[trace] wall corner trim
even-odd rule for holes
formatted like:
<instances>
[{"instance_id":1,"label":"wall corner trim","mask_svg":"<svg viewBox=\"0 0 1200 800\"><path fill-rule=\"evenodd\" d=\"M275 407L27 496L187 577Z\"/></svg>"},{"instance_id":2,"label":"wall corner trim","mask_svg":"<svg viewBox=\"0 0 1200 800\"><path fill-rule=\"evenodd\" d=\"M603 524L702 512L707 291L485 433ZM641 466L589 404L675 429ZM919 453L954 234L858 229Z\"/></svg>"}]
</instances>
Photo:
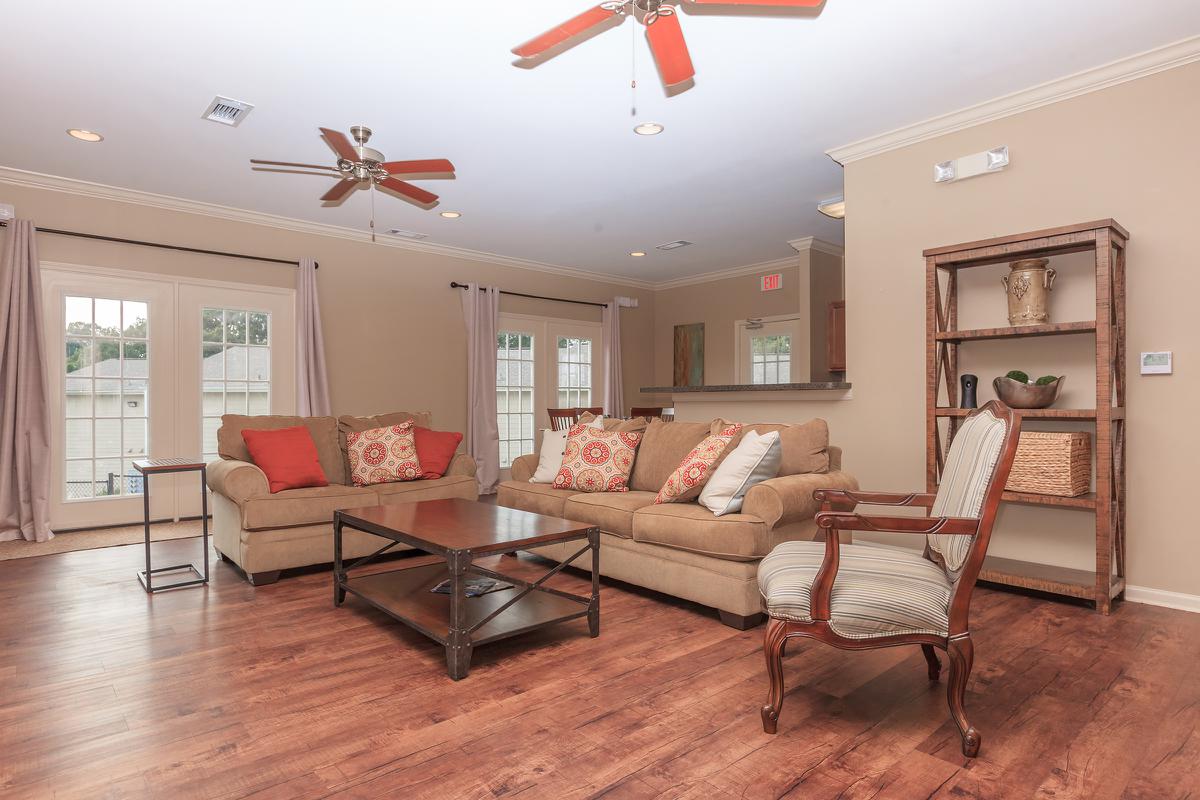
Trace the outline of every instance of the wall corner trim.
<instances>
[{"instance_id":1,"label":"wall corner trim","mask_svg":"<svg viewBox=\"0 0 1200 800\"><path fill-rule=\"evenodd\" d=\"M1125 591L1125 597L1128 602L1142 603L1196 613L1200 613L1200 595L1195 595L1138 586L1128 585Z\"/></svg>"},{"instance_id":2,"label":"wall corner trim","mask_svg":"<svg viewBox=\"0 0 1200 800\"><path fill-rule=\"evenodd\" d=\"M24 170L0 165L0 184L4 183L191 214L307 234L367 243L371 243L370 232L347 227L314 222L244 209ZM645 289L658 288L654 282L641 279L601 273L435 243L407 240L381 235L375 244L383 246L444 256L575 278Z\"/></svg>"},{"instance_id":3,"label":"wall corner trim","mask_svg":"<svg viewBox=\"0 0 1200 800\"><path fill-rule=\"evenodd\" d=\"M802 253L808 251L815 251L838 257L844 257L845 250L842 246L819 239L811 236L788 241L788 244L794 248L797 252Z\"/></svg>"},{"instance_id":4,"label":"wall corner trim","mask_svg":"<svg viewBox=\"0 0 1200 800\"><path fill-rule=\"evenodd\" d=\"M826 154L842 165L904 147L949 133L1013 115L1192 63L1200 59L1200 35L1185 39L964 108L827 150Z\"/></svg>"}]
</instances>

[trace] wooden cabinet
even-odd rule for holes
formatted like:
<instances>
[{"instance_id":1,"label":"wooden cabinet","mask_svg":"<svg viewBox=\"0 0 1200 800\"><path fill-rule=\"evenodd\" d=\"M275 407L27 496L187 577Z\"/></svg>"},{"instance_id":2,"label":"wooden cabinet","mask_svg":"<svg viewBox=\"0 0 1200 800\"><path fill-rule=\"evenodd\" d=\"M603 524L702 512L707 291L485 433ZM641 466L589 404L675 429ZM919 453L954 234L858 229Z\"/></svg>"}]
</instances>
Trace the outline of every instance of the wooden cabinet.
<instances>
[{"instance_id":1,"label":"wooden cabinet","mask_svg":"<svg viewBox=\"0 0 1200 800\"><path fill-rule=\"evenodd\" d=\"M1018 410L1023 420L1070 420L1091 422L1095 428L1096 491L1079 497L1063 497L1023 492L1004 492L1004 501L1075 509L1095 514L1095 568L1091 570L1070 569L1017 559L988 557L980 576L981 580L1091 600L1102 614L1108 612L1112 601L1125 591L1125 517L1126 495L1125 253L1128 234L1115 220L1104 220L926 250L927 356L927 491L936 491L948 446L967 411L958 408L959 348L980 340L1088 334L1095 337L1095 407ZM963 269L1005 264L1013 260L1055 256L1089 251L1094 254L1095 320L1018 327L959 330L958 326L958 272Z\"/></svg>"},{"instance_id":2,"label":"wooden cabinet","mask_svg":"<svg viewBox=\"0 0 1200 800\"><path fill-rule=\"evenodd\" d=\"M830 301L827 309L826 334L827 356L827 369L831 372L846 372L846 337L845 300Z\"/></svg>"}]
</instances>

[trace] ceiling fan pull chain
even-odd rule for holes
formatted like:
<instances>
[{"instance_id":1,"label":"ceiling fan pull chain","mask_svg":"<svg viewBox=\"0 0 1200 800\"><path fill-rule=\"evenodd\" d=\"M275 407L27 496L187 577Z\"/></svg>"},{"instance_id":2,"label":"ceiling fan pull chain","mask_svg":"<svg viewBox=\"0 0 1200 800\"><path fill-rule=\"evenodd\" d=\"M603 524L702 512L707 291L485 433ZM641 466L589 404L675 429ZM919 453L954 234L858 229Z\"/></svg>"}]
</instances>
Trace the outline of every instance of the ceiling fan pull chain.
<instances>
[{"instance_id":1,"label":"ceiling fan pull chain","mask_svg":"<svg viewBox=\"0 0 1200 800\"><path fill-rule=\"evenodd\" d=\"M637 42L636 35L637 26L632 24L630 28L631 32L631 117L637 117L637 98L636 63Z\"/></svg>"},{"instance_id":2,"label":"ceiling fan pull chain","mask_svg":"<svg viewBox=\"0 0 1200 800\"><path fill-rule=\"evenodd\" d=\"M370 186L371 204L371 216L370 220L371 238L372 243L376 242L375 225L375 199L376 187L374 181L372 181Z\"/></svg>"}]
</instances>

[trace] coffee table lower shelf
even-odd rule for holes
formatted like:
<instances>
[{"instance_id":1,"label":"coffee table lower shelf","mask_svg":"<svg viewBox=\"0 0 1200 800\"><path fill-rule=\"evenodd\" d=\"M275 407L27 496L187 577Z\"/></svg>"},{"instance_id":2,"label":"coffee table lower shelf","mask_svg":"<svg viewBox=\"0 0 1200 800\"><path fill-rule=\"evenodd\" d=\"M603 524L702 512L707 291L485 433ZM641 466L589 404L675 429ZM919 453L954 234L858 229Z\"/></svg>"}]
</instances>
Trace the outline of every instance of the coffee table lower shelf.
<instances>
[{"instance_id":1,"label":"coffee table lower shelf","mask_svg":"<svg viewBox=\"0 0 1200 800\"><path fill-rule=\"evenodd\" d=\"M422 564L390 571L351 577L344 582L344 588L385 613L444 645L448 645L447 622L450 618L450 595L431 592L432 587L451 576L443 560L438 563ZM587 617L589 612L586 602L540 591L531 591L470 635L471 646L489 643L551 624ZM466 599L465 628L470 629L513 597L514 592L520 592L524 582L516 578L501 577L514 584L513 588Z\"/></svg>"}]
</instances>

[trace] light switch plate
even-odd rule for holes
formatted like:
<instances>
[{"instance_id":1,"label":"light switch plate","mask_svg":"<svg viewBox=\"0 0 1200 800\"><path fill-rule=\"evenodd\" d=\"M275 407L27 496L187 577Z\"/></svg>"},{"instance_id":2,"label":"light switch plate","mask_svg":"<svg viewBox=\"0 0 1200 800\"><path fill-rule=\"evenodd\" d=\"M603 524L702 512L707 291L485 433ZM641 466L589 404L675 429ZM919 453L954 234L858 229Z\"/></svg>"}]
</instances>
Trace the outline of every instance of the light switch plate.
<instances>
[{"instance_id":1,"label":"light switch plate","mask_svg":"<svg viewBox=\"0 0 1200 800\"><path fill-rule=\"evenodd\" d=\"M1172 351L1159 351L1155 352L1141 352L1141 374L1172 374Z\"/></svg>"}]
</instances>

